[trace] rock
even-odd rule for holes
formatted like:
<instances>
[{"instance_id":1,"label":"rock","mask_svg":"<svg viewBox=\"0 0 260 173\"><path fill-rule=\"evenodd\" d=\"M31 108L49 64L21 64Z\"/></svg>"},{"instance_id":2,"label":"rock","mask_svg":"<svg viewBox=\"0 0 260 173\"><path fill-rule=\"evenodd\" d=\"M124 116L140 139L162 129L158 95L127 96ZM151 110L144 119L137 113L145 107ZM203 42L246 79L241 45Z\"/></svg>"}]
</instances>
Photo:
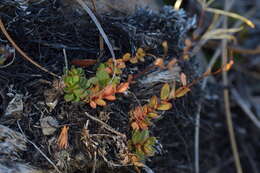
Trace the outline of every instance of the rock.
<instances>
[{"instance_id":1,"label":"rock","mask_svg":"<svg viewBox=\"0 0 260 173\"><path fill-rule=\"evenodd\" d=\"M40 119L40 122L43 134L47 136L50 135L51 135L55 132L58 125L59 125L57 120L50 116Z\"/></svg>"},{"instance_id":2,"label":"rock","mask_svg":"<svg viewBox=\"0 0 260 173\"><path fill-rule=\"evenodd\" d=\"M23 110L23 101L22 99L23 95L19 94L15 94L14 98L10 101L7 107L5 112L5 116L16 115L21 114Z\"/></svg>"},{"instance_id":3,"label":"rock","mask_svg":"<svg viewBox=\"0 0 260 173\"><path fill-rule=\"evenodd\" d=\"M14 161L4 159L0 159L0 172L3 173L42 173L46 172L39 169L34 168L31 166L24 163L21 163Z\"/></svg>"},{"instance_id":4,"label":"rock","mask_svg":"<svg viewBox=\"0 0 260 173\"><path fill-rule=\"evenodd\" d=\"M27 149L26 145L26 141L22 134L19 133L5 126L1 125L0 126L0 156L7 155L9 156L7 157L15 158L18 154L18 153L22 151L26 151ZM0 172L2 173L1 170Z\"/></svg>"}]
</instances>

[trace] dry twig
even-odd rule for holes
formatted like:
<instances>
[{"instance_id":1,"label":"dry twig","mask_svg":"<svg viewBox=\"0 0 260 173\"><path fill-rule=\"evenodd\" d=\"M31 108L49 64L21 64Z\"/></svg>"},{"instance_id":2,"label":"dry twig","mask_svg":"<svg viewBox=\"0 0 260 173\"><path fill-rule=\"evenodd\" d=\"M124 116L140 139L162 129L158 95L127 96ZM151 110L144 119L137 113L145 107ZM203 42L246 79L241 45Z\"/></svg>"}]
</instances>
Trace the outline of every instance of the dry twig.
<instances>
[{"instance_id":1,"label":"dry twig","mask_svg":"<svg viewBox=\"0 0 260 173\"><path fill-rule=\"evenodd\" d=\"M124 138L126 138L126 135L119 132L115 130L107 124L95 117L94 117L88 113L86 112L85 111L86 116L95 121L99 123L104 126L105 129L115 134Z\"/></svg>"},{"instance_id":2,"label":"dry twig","mask_svg":"<svg viewBox=\"0 0 260 173\"><path fill-rule=\"evenodd\" d=\"M231 146L235 162L236 169L237 173L243 173L243 172L240 161L239 154L237 147L237 143L236 142L234 129L232 119L232 115L230 107L229 91L228 88L224 88L224 92L223 90L224 96L224 104L225 108L226 120L228 128L229 136L231 144ZM224 39L222 41L222 64L224 67L227 63L227 41L228 40ZM224 86L228 86L228 80L227 71L223 70L225 71L222 71L223 83ZM224 21L223 26L224 29L227 28L227 21L228 21L227 17L224 17ZM229 2L227 1L229 0L225 0L225 10L227 7Z\"/></svg>"}]
</instances>

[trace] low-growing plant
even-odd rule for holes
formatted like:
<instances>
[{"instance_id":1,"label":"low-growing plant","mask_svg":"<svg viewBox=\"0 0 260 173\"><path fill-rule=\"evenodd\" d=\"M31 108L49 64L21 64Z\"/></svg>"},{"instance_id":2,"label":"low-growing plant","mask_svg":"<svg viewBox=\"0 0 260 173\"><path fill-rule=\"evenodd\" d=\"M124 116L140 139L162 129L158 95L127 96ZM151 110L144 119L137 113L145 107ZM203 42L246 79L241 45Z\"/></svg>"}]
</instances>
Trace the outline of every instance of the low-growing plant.
<instances>
[{"instance_id":1,"label":"low-growing plant","mask_svg":"<svg viewBox=\"0 0 260 173\"><path fill-rule=\"evenodd\" d=\"M129 112L130 120L130 124L132 129L131 133L131 137L128 141L128 150L124 164L131 164L135 166L137 170L140 170L136 167L143 167L148 157L154 156L155 152L156 142L157 141L155 137L150 135L149 127L153 124L153 120L158 119L160 116L161 111L167 111L173 108L171 101L182 97L191 91L191 87L200 80L208 76L217 74L224 70L229 70L233 63L232 59L227 65L214 72L205 72L202 76L190 83L187 83L187 77L184 73L180 73L180 84L177 90L175 81L172 85L168 83L163 84L159 96L154 95L149 100L147 104L137 106ZM64 92L65 92L64 99L68 101L76 102L81 101L89 104L92 108L96 108L98 106L106 106L108 101L112 101L116 100L116 94L125 92L129 87L129 85L134 77L129 77L128 82L121 82L121 77L123 70L126 66L126 62L129 62L133 64L145 61L144 57L148 54L141 48L139 48L134 56L129 53L124 54L122 58L118 59L110 59L105 62L100 64L94 76L89 78L86 77L83 69L73 67L62 77L65 85ZM158 67L162 69L168 68L168 70L172 70L178 62L178 59L173 59L165 66L163 58L157 58L154 63L154 68ZM167 46L165 43L164 46L165 56L167 53ZM88 65L89 61L84 61L84 65ZM77 64L81 64L81 61L77 59Z\"/></svg>"},{"instance_id":2,"label":"low-growing plant","mask_svg":"<svg viewBox=\"0 0 260 173\"><path fill-rule=\"evenodd\" d=\"M72 67L72 69L67 71L63 78L65 86L64 91L65 92L64 99L67 101L79 102L80 101L84 102L89 103L92 108L96 108L97 105L102 106L106 106L106 100L112 101L116 99L115 93L121 93L127 90L129 86L128 82L124 83L120 83L120 78L119 74L121 74L120 69L125 68L124 63L120 60L116 60L116 67L110 59L108 62L100 64L96 72L95 76L87 79L84 72L83 68L78 68Z\"/></svg>"}]
</instances>

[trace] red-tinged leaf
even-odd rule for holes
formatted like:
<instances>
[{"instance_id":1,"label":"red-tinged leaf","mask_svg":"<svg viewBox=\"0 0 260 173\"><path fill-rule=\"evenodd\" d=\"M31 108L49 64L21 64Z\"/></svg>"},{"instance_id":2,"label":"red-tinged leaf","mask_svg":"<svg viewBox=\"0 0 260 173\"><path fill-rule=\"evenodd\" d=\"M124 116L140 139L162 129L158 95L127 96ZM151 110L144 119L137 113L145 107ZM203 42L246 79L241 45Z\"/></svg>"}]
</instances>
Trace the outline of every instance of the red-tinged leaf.
<instances>
[{"instance_id":1,"label":"red-tinged leaf","mask_svg":"<svg viewBox=\"0 0 260 173\"><path fill-rule=\"evenodd\" d=\"M125 62L124 63L123 59L118 59L116 60L117 68L122 69L126 67Z\"/></svg>"},{"instance_id":2,"label":"red-tinged leaf","mask_svg":"<svg viewBox=\"0 0 260 173\"><path fill-rule=\"evenodd\" d=\"M143 110L141 106L137 106L133 111L133 115L135 119L144 119L144 114Z\"/></svg>"},{"instance_id":3,"label":"red-tinged leaf","mask_svg":"<svg viewBox=\"0 0 260 173\"><path fill-rule=\"evenodd\" d=\"M164 62L162 58L158 58L154 61L154 65L159 67L163 69L164 67Z\"/></svg>"},{"instance_id":4,"label":"red-tinged leaf","mask_svg":"<svg viewBox=\"0 0 260 173\"><path fill-rule=\"evenodd\" d=\"M112 101L116 100L116 97L113 95L109 95L111 96L102 97L107 100Z\"/></svg>"},{"instance_id":5,"label":"red-tinged leaf","mask_svg":"<svg viewBox=\"0 0 260 173\"><path fill-rule=\"evenodd\" d=\"M190 88L186 87L180 87L182 88L178 88L175 93L175 98L179 98L182 97L190 91L191 91Z\"/></svg>"},{"instance_id":6,"label":"red-tinged leaf","mask_svg":"<svg viewBox=\"0 0 260 173\"><path fill-rule=\"evenodd\" d=\"M233 59L232 61L231 59L230 62L226 65L224 69L225 71L229 71L233 65L234 63Z\"/></svg>"},{"instance_id":7,"label":"red-tinged leaf","mask_svg":"<svg viewBox=\"0 0 260 173\"><path fill-rule=\"evenodd\" d=\"M113 85L109 85L105 87L103 93L103 97L109 96L114 94L115 92L114 86Z\"/></svg>"},{"instance_id":8,"label":"red-tinged leaf","mask_svg":"<svg viewBox=\"0 0 260 173\"><path fill-rule=\"evenodd\" d=\"M126 91L129 87L129 83L127 82L123 83L122 83L117 87L117 91L116 92L118 93L122 93Z\"/></svg>"},{"instance_id":9,"label":"red-tinged leaf","mask_svg":"<svg viewBox=\"0 0 260 173\"><path fill-rule=\"evenodd\" d=\"M154 109L156 109L156 108L158 105L158 100L157 96L152 96L151 100L150 98L149 107L150 107Z\"/></svg>"},{"instance_id":10,"label":"red-tinged leaf","mask_svg":"<svg viewBox=\"0 0 260 173\"><path fill-rule=\"evenodd\" d=\"M82 67L87 67L93 65L97 63L97 61L92 59L75 59L70 62L74 65L76 65Z\"/></svg>"},{"instance_id":11,"label":"red-tinged leaf","mask_svg":"<svg viewBox=\"0 0 260 173\"><path fill-rule=\"evenodd\" d=\"M100 106L106 106L106 102L102 99L100 98L96 100L95 99L95 103Z\"/></svg>"},{"instance_id":12,"label":"red-tinged leaf","mask_svg":"<svg viewBox=\"0 0 260 173\"><path fill-rule=\"evenodd\" d=\"M157 110L166 111L171 109L172 108L172 104L168 102L162 102L157 108Z\"/></svg>"},{"instance_id":13,"label":"red-tinged leaf","mask_svg":"<svg viewBox=\"0 0 260 173\"><path fill-rule=\"evenodd\" d=\"M140 129L145 130L147 130L149 125L151 124L148 124L148 123L144 121L140 121L139 123L138 121L138 124L140 128Z\"/></svg>"},{"instance_id":14,"label":"red-tinged leaf","mask_svg":"<svg viewBox=\"0 0 260 173\"><path fill-rule=\"evenodd\" d=\"M183 86L186 86L187 84L187 79L186 75L182 72L180 75L180 80Z\"/></svg>"},{"instance_id":15,"label":"red-tinged leaf","mask_svg":"<svg viewBox=\"0 0 260 173\"><path fill-rule=\"evenodd\" d=\"M131 125L132 129L135 130L139 130L139 126L137 122L132 122Z\"/></svg>"},{"instance_id":16,"label":"red-tinged leaf","mask_svg":"<svg viewBox=\"0 0 260 173\"><path fill-rule=\"evenodd\" d=\"M146 105L145 104L142 108L143 113L145 116L148 112L148 106Z\"/></svg>"},{"instance_id":17,"label":"red-tinged leaf","mask_svg":"<svg viewBox=\"0 0 260 173\"><path fill-rule=\"evenodd\" d=\"M170 87L168 83L165 83L162 88L161 90L160 97L162 100L167 100L169 96L170 92Z\"/></svg>"},{"instance_id":18,"label":"red-tinged leaf","mask_svg":"<svg viewBox=\"0 0 260 173\"><path fill-rule=\"evenodd\" d=\"M90 106L94 109L95 109L97 105L94 101L90 101Z\"/></svg>"},{"instance_id":19,"label":"red-tinged leaf","mask_svg":"<svg viewBox=\"0 0 260 173\"><path fill-rule=\"evenodd\" d=\"M112 74L113 72L113 71L110 67L106 67L105 70L108 74Z\"/></svg>"}]
</instances>

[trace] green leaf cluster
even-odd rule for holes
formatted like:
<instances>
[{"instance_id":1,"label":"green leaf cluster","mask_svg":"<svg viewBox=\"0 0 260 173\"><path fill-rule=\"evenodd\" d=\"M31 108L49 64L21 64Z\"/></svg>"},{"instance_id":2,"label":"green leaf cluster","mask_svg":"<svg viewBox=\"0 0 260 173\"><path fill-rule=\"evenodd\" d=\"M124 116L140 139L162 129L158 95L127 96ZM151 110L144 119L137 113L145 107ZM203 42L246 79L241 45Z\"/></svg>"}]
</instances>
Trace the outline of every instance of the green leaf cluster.
<instances>
[{"instance_id":1,"label":"green leaf cluster","mask_svg":"<svg viewBox=\"0 0 260 173\"><path fill-rule=\"evenodd\" d=\"M106 71L107 65L103 63L101 63L98 68L95 76L88 79L86 77L83 69L82 68L78 68L72 67L70 70L66 71L65 76L64 74L63 79L65 86L64 91L65 93L64 98L67 102L71 101L76 102L78 102L82 100L88 100L90 95L91 95L91 90L94 86L98 86L98 88L102 89L106 87L109 83L110 82L113 84L119 84L120 82L120 78L119 76L115 76L112 81L112 78L108 72Z\"/></svg>"},{"instance_id":2,"label":"green leaf cluster","mask_svg":"<svg viewBox=\"0 0 260 173\"><path fill-rule=\"evenodd\" d=\"M112 78L109 74L106 69L109 66L105 65L107 64L101 63L98 68L96 73L96 77L100 86L102 87L100 88L103 88L109 84L110 81L111 83ZM119 84L120 82L120 78L119 76L115 76L113 79L112 84Z\"/></svg>"},{"instance_id":3,"label":"green leaf cluster","mask_svg":"<svg viewBox=\"0 0 260 173\"><path fill-rule=\"evenodd\" d=\"M147 130L141 130L143 131L138 130L134 130L132 133L132 139L128 142L129 148L129 149L133 151L133 153L137 155L140 161L145 161L146 158L154 155L155 151L155 149L154 147L156 143L156 138L149 135L149 131Z\"/></svg>"},{"instance_id":4,"label":"green leaf cluster","mask_svg":"<svg viewBox=\"0 0 260 173\"><path fill-rule=\"evenodd\" d=\"M90 93L87 89L97 82L95 79L91 79L91 77L88 81L85 76L84 70L82 68L78 68L72 67L72 69L67 71L65 76L63 76L63 80L65 85L64 92L65 92L64 99L67 101L72 101L77 102L87 97Z\"/></svg>"}]
</instances>

